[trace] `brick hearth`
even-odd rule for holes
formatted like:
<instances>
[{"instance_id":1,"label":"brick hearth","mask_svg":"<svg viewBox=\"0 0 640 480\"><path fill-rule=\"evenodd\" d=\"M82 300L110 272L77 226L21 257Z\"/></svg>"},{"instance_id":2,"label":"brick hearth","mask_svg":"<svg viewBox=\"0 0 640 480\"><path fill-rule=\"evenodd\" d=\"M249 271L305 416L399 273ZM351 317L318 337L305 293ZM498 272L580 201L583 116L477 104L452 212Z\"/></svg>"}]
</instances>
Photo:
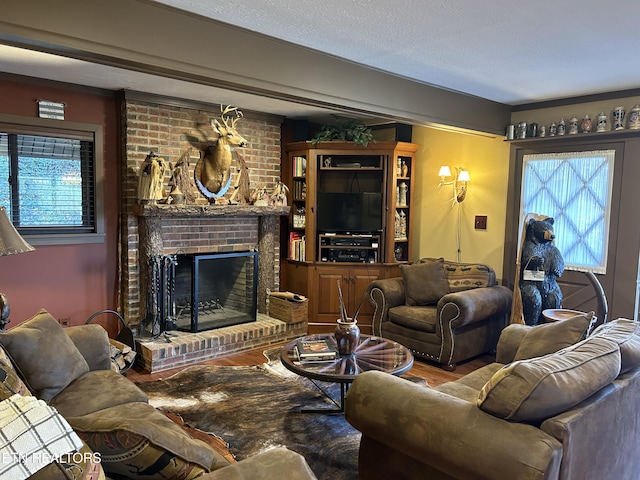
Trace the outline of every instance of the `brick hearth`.
<instances>
[{"instance_id":1,"label":"brick hearth","mask_svg":"<svg viewBox=\"0 0 640 480\"><path fill-rule=\"evenodd\" d=\"M154 340L141 338L136 341L136 348L138 353L137 362L145 371L152 373L223 356L228 354L261 346L266 348L270 345L292 339L306 334L307 328L307 322L287 323L260 313L256 316L258 321L195 333L172 331L171 342L165 341L162 337Z\"/></svg>"}]
</instances>

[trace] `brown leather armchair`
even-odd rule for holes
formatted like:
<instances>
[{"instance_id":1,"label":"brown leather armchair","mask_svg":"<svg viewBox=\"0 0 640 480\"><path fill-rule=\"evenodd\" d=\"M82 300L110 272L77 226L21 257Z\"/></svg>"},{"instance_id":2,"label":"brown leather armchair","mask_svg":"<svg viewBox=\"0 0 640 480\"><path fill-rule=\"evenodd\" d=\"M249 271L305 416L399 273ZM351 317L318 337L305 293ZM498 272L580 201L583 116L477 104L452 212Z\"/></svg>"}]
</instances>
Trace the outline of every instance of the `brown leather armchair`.
<instances>
[{"instance_id":1,"label":"brown leather armchair","mask_svg":"<svg viewBox=\"0 0 640 480\"><path fill-rule=\"evenodd\" d=\"M426 258L412 265L401 265L401 277L373 281L368 287L367 296L374 309L373 334L399 342L410 349L416 356L439 363L445 369L453 370L459 362L495 349L500 333L508 322L512 301L512 290L497 284L494 270L490 266L482 264L469 264Z\"/></svg>"}]
</instances>

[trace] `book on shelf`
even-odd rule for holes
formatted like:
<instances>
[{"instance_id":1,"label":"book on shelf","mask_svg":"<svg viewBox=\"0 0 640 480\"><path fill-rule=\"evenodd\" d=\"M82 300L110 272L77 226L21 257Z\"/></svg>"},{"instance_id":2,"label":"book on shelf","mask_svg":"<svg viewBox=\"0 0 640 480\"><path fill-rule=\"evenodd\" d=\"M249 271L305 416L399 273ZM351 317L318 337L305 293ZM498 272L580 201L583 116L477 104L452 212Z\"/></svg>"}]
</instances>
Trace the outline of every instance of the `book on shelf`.
<instances>
[{"instance_id":1,"label":"book on shelf","mask_svg":"<svg viewBox=\"0 0 640 480\"><path fill-rule=\"evenodd\" d=\"M290 232L289 241L289 259L299 261L305 261L305 236L300 232Z\"/></svg>"},{"instance_id":2,"label":"book on shelf","mask_svg":"<svg viewBox=\"0 0 640 480\"><path fill-rule=\"evenodd\" d=\"M306 176L306 157L300 156L294 156L293 159L293 177L302 177Z\"/></svg>"},{"instance_id":3,"label":"book on shelf","mask_svg":"<svg viewBox=\"0 0 640 480\"><path fill-rule=\"evenodd\" d=\"M328 340L298 340L294 348L295 354L298 360L302 362L311 362L330 361L335 359L339 356L337 350L330 344Z\"/></svg>"}]
</instances>

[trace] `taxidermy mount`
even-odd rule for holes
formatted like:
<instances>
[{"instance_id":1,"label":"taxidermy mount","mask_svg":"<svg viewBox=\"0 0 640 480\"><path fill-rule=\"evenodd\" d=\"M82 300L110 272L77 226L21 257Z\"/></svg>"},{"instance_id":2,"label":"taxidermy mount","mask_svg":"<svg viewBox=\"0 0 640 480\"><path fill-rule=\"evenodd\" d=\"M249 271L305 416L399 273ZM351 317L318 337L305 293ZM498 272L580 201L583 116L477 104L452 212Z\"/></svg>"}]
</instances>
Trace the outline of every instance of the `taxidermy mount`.
<instances>
[{"instance_id":1,"label":"taxidermy mount","mask_svg":"<svg viewBox=\"0 0 640 480\"><path fill-rule=\"evenodd\" d=\"M231 184L231 177L232 147L246 147L247 141L236 131L236 124L243 115L239 108L229 106L225 107L221 106L220 122L216 119L212 119L210 123L213 128L214 132L218 134L218 139L216 144L207 148L195 166L194 175L195 184L202 194L212 203L219 197L225 194ZM235 113L235 119L230 115Z\"/></svg>"}]
</instances>

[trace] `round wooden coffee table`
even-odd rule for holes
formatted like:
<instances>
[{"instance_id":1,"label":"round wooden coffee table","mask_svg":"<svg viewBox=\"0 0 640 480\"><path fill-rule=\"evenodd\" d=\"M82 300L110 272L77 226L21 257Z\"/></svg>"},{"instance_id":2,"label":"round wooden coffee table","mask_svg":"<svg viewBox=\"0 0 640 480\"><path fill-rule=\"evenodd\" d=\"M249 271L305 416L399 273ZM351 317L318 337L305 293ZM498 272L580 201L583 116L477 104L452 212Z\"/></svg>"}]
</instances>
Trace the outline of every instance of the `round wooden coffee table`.
<instances>
[{"instance_id":1,"label":"round wooden coffee table","mask_svg":"<svg viewBox=\"0 0 640 480\"><path fill-rule=\"evenodd\" d=\"M368 371L375 370L397 375L405 373L412 367L414 359L410 350L398 343L381 337L361 335L358 347L352 355L340 355L335 360L324 362L299 362L295 355L294 348L298 341L321 340L326 339L336 347L334 334L314 334L292 340L282 348L280 357L283 365L289 370L303 377L319 381L340 384L340 403L335 402L322 388L318 387L328 398L336 404L337 409L307 410L301 410L308 412L344 412L344 398L347 390L358 374Z\"/></svg>"}]
</instances>

